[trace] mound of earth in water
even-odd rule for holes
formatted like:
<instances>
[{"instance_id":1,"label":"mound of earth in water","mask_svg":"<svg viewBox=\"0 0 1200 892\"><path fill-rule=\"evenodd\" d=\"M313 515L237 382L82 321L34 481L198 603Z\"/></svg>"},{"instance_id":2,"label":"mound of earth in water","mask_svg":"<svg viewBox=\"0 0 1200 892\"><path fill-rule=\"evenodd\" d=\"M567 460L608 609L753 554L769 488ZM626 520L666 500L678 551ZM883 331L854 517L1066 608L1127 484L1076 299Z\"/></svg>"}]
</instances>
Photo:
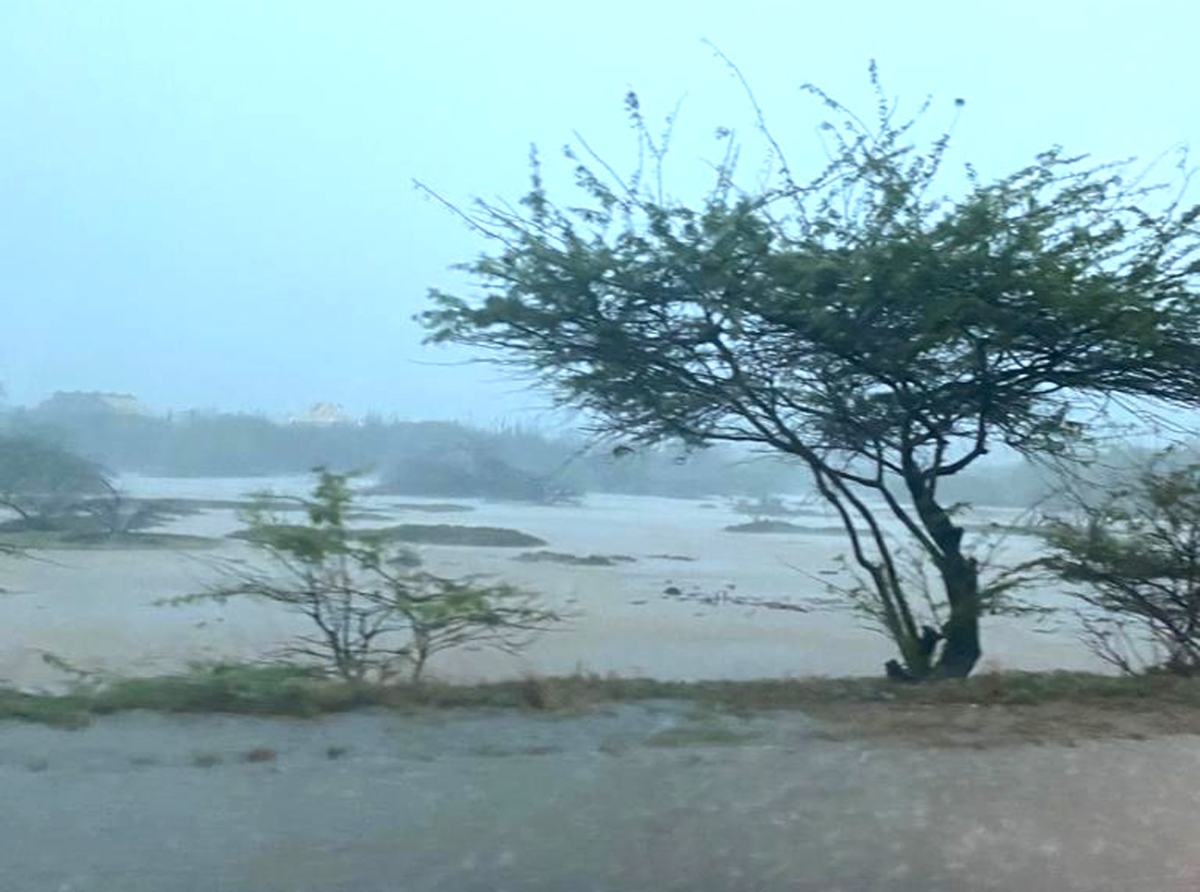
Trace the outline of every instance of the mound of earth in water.
<instances>
[{"instance_id":1,"label":"mound of earth in water","mask_svg":"<svg viewBox=\"0 0 1200 892\"><path fill-rule=\"evenodd\" d=\"M749 522L725 526L724 531L739 533L786 533L816 535L840 535L845 532L841 527L831 526L816 527L800 525L781 520L760 518Z\"/></svg>"},{"instance_id":2,"label":"mound of earth in water","mask_svg":"<svg viewBox=\"0 0 1200 892\"><path fill-rule=\"evenodd\" d=\"M448 545L491 547L539 547L547 544L543 539L520 531L507 528L442 524L429 525L421 524L402 524L370 532L384 540L413 544Z\"/></svg>"},{"instance_id":3,"label":"mound of earth in water","mask_svg":"<svg viewBox=\"0 0 1200 892\"><path fill-rule=\"evenodd\" d=\"M522 552L513 559L531 563L546 562L562 564L570 566L599 566L608 567L623 563L629 563L636 562L636 558L626 555L613 555L591 554L585 556L549 551Z\"/></svg>"},{"instance_id":4,"label":"mound of earth in water","mask_svg":"<svg viewBox=\"0 0 1200 892\"><path fill-rule=\"evenodd\" d=\"M539 547L547 544L544 540L523 532L506 528L441 524L401 524L382 528L361 529L354 531L354 536L383 543L392 543L492 547ZM257 538L254 529L242 529L227 535L232 538L254 542ZM277 531L288 525L276 525L272 528ZM305 528L297 525L296 530Z\"/></svg>"}]
</instances>

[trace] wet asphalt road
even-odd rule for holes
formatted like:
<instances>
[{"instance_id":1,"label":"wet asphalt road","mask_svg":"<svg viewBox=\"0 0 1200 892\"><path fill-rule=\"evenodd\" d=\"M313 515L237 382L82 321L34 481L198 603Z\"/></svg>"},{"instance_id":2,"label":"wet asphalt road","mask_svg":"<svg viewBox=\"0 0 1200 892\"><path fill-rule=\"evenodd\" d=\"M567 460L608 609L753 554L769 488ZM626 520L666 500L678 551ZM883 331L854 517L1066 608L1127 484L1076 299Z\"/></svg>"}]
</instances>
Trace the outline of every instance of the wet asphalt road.
<instances>
[{"instance_id":1,"label":"wet asphalt road","mask_svg":"<svg viewBox=\"0 0 1200 892\"><path fill-rule=\"evenodd\" d=\"M1065 892L1200 890L1200 739L1187 737L988 749L927 750L898 744L830 741L802 714L747 720L693 712L687 705L642 703L574 719L475 713L422 717L361 713L312 722L213 717L113 716L78 732L0 723L0 890L7 892L538 892L825 890Z\"/></svg>"}]
</instances>

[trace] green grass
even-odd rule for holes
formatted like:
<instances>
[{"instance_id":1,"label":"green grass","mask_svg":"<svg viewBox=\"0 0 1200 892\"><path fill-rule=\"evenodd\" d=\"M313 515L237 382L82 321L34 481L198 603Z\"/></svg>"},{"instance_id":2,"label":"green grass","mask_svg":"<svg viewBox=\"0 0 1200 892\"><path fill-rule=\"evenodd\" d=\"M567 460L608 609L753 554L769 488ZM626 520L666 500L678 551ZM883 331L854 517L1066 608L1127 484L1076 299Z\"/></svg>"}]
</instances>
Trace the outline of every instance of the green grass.
<instances>
[{"instance_id":1,"label":"green grass","mask_svg":"<svg viewBox=\"0 0 1200 892\"><path fill-rule=\"evenodd\" d=\"M372 535L384 540L408 544L451 545L495 547L539 547L547 544L543 539L516 530L495 527L440 524L402 524L371 531Z\"/></svg>"},{"instance_id":2,"label":"green grass","mask_svg":"<svg viewBox=\"0 0 1200 892\"><path fill-rule=\"evenodd\" d=\"M146 709L165 712L219 712L259 715L313 716L338 708L338 700L349 706L358 705L347 697L348 691L339 691L342 695L334 700L324 697L327 685L313 670L284 665L244 666L240 665L199 666L185 674L120 679L106 683L85 697L90 713L101 714L136 709Z\"/></svg>"},{"instance_id":3,"label":"green grass","mask_svg":"<svg viewBox=\"0 0 1200 892\"><path fill-rule=\"evenodd\" d=\"M728 532L765 534L784 533L816 535L844 535L844 528L837 526L810 526L794 524L788 521L773 519L756 519L751 521L727 526L723 529Z\"/></svg>"},{"instance_id":4,"label":"green grass","mask_svg":"<svg viewBox=\"0 0 1200 892\"><path fill-rule=\"evenodd\" d=\"M539 678L468 685L427 682L421 685L352 683L325 678L309 669L285 665L205 665L182 674L113 680L59 695L29 693L0 689L0 719L28 721L69 728L84 727L94 716L129 710L309 717L366 706L406 710L477 708L515 709L570 714L613 702L669 699L695 702L700 707L740 713L809 708L838 703L1023 705L1065 702L1105 705L1124 710L1153 710L1172 707L1200 709L1200 680L1160 675L1113 677L1071 672L983 674L965 681L937 681L916 685L903 685L876 678L822 678L738 681L679 682L581 675Z\"/></svg>"},{"instance_id":5,"label":"green grass","mask_svg":"<svg viewBox=\"0 0 1200 892\"><path fill-rule=\"evenodd\" d=\"M516 530L492 527L442 524L402 524L388 527L357 529L352 533L362 539L382 543L470 546L491 547L539 547L547 544L544 540ZM247 527L228 534L232 538L253 542L260 538L261 534ZM279 524L272 529L276 532L289 529L299 531L308 529L301 525Z\"/></svg>"},{"instance_id":6,"label":"green grass","mask_svg":"<svg viewBox=\"0 0 1200 892\"><path fill-rule=\"evenodd\" d=\"M538 551L523 552L515 557L514 560L532 563L545 562L561 564L569 566L590 566L609 567L624 563L636 562L636 558L626 555L604 555L600 554L578 555L544 550Z\"/></svg>"},{"instance_id":7,"label":"green grass","mask_svg":"<svg viewBox=\"0 0 1200 892\"><path fill-rule=\"evenodd\" d=\"M455 503L444 503L440 502L428 503L401 503L394 503L391 507L395 510L431 513L454 513L475 511L474 506Z\"/></svg>"},{"instance_id":8,"label":"green grass","mask_svg":"<svg viewBox=\"0 0 1200 892\"><path fill-rule=\"evenodd\" d=\"M12 719L32 722L65 728L77 728L85 726L90 720L91 709L86 698L74 695L50 695L32 694L9 690L0 690L0 719Z\"/></svg>"},{"instance_id":9,"label":"green grass","mask_svg":"<svg viewBox=\"0 0 1200 892\"><path fill-rule=\"evenodd\" d=\"M211 548L220 544L220 540L214 538L179 534L144 532L114 534L35 530L26 530L0 533L0 545L25 550L192 550Z\"/></svg>"}]
</instances>

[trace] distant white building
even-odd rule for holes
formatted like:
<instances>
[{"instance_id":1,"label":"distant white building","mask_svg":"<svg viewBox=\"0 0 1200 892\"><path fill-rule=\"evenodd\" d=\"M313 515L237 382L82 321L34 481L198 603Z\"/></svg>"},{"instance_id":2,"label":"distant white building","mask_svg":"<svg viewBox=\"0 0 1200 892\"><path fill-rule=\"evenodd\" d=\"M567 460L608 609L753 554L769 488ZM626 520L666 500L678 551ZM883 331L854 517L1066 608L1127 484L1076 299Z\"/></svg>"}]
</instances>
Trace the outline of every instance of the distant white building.
<instances>
[{"instance_id":1,"label":"distant white building","mask_svg":"<svg viewBox=\"0 0 1200 892\"><path fill-rule=\"evenodd\" d=\"M357 421L347 414L341 405L327 402L319 402L311 405L306 412L293 416L288 420L289 424L325 426L334 425L352 425Z\"/></svg>"},{"instance_id":2,"label":"distant white building","mask_svg":"<svg viewBox=\"0 0 1200 892\"><path fill-rule=\"evenodd\" d=\"M72 415L102 413L113 413L125 415L137 415L144 414L144 409L134 395L125 393L69 391L58 391L38 406L40 410L58 414Z\"/></svg>"}]
</instances>

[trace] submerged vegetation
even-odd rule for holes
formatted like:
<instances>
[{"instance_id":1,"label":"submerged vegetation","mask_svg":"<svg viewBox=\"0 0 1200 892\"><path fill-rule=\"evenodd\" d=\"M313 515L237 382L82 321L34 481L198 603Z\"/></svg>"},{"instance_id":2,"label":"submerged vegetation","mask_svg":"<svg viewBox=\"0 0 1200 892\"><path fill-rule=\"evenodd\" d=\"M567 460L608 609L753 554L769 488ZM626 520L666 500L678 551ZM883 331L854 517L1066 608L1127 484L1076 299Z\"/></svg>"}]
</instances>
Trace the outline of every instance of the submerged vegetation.
<instances>
[{"instance_id":1,"label":"submerged vegetation","mask_svg":"<svg viewBox=\"0 0 1200 892\"><path fill-rule=\"evenodd\" d=\"M844 528L832 526L813 527L776 519L759 519L738 524L729 525L724 528L727 532L744 533L778 533L831 535L844 535Z\"/></svg>"},{"instance_id":2,"label":"submerged vegetation","mask_svg":"<svg viewBox=\"0 0 1200 892\"><path fill-rule=\"evenodd\" d=\"M611 567L621 564L634 563L638 559L627 555L608 555L600 554L578 555L545 550L541 551L523 552L513 559L527 563L552 563L573 566Z\"/></svg>"},{"instance_id":3,"label":"submerged vegetation","mask_svg":"<svg viewBox=\"0 0 1200 892\"><path fill-rule=\"evenodd\" d=\"M137 532L113 534L102 532L79 532L56 530L6 530L0 527L0 547L8 547L20 550L198 550L215 548L222 540L210 537L173 533L151 532Z\"/></svg>"},{"instance_id":4,"label":"submerged vegetation","mask_svg":"<svg viewBox=\"0 0 1200 892\"><path fill-rule=\"evenodd\" d=\"M428 545L490 547L512 548L517 547L535 547L545 545L544 541L537 537L516 530L495 527L442 524L401 524L386 527L360 528L352 531L353 535L363 540L370 540L380 543L397 543ZM262 541L263 531L252 528L245 528L228 534L229 538L241 539L254 543ZM279 523L278 528L290 527L294 530L302 529L302 525Z\"/></svg>"}]
</instances>

